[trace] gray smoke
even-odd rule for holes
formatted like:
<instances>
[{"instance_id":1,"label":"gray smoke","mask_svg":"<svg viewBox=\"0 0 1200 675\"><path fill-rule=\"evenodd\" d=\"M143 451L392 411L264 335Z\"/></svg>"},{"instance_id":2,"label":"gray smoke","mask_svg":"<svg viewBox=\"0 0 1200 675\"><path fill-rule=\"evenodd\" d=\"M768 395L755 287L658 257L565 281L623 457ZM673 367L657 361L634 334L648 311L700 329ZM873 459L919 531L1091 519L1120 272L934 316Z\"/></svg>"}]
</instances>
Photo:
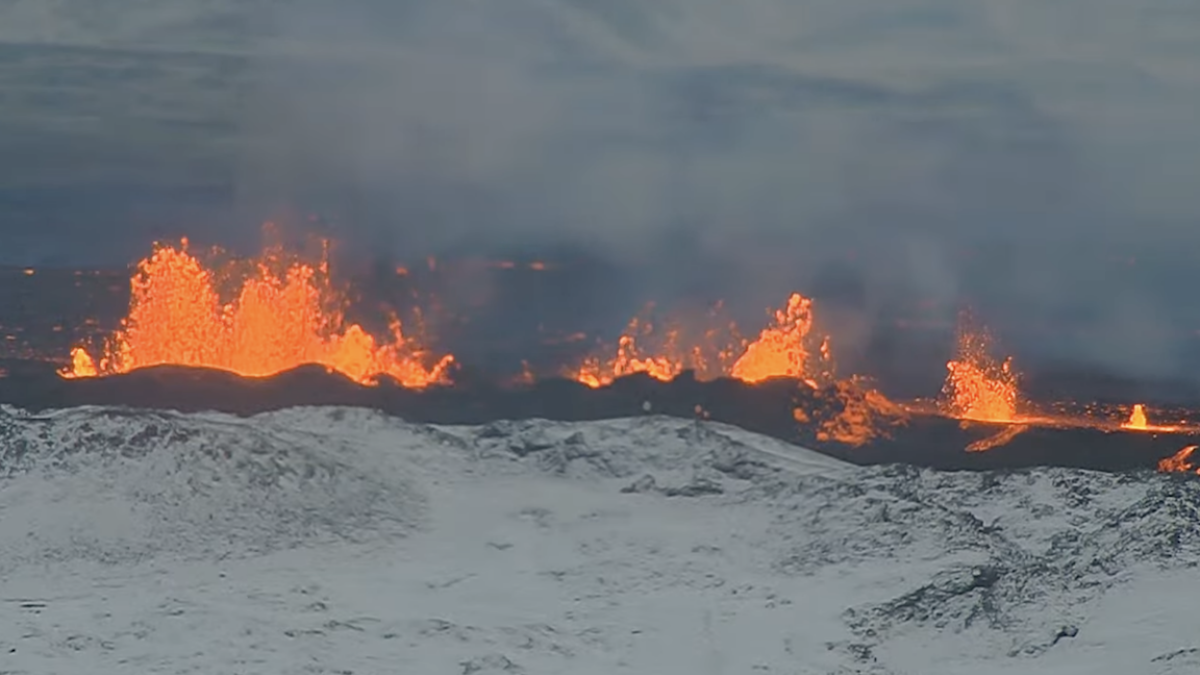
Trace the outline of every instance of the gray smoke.
<instances>
[{"instance_id":1,"label":"gray smoke","mask_svg":"<svg viewBox=\"0 0 1200 675\"><path fill-rule=\"evenodd\" d=\"M848 341L865 341L887 306L924 300L947 310L968 297L1003 340L1007 331L1031 349L1145 373L1176 369L1200 303L1191 300L1188 247L1197 243L1195 182L1197 101L1182 48L1200 38L1200 15L1168 0L1133 5L1110 2L1011 3L998 0L721 1L715 0L309 1L193 4L112 0L108 10L83 12L77 0L18 2L28 33L71 42L100 34L118 43L224 60L189 83L195 104L229 126L188 147L188 174L223 175L234 188L239 222L251 222L283 204L334 215L343 238L373 253L408 259L459 251L504 253L575 248L631 266L648 295L712 288L756 317L790 290L829 285ZM152 175L170 174L170 163L158 162Z\"/></svg>"},{"instance_id":2,"label":"gray smoke","mask_svg":"<svg viewBox=\"0 0 1200 675\"><path fill-rule=\"evenodd\" d=\"M261 66L250 109L254 143L247 146L247 194L303 195L345 213L349 229L397 253L464 248L518 250L560 244L584 247L649 271L646 287L686 287L716 276L730 301L765 307L793 287L809 287L832 267L851 270L866 292L840 322L853 341L865 339L862 323L886 304L916 297L945 305L969 296L999 323L1070 356L1158 372L1176 366L1181 313L1200 309L1154 269L1178 265L1179 223L1196 209L1184 180L1192 163L1179 148L1195 99L1182 101L1158 63L1129 50L1137 39L1118 23L1130 10L1109 3L1080 23L1072 2L1057 9L978 2L833 3L762 0L734 5L707 0L588 3L549 1L358 4L280 11L274 26L295 50Z\"/></svg>"}]
</instances>

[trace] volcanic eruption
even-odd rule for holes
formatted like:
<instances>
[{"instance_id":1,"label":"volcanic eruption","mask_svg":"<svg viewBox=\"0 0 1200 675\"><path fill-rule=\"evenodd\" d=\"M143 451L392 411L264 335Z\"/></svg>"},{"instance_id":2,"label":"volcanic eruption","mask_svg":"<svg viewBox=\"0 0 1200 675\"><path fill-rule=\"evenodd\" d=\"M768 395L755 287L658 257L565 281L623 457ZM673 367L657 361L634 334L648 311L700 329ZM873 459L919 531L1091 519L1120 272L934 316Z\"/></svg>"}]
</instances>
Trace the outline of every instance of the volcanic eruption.
<instances>
[{"instance_id":1,"label":"volcanic eruption","mask_svg":"<svg viewBox=\"0 0 1200 675\"><path fill-rule=\"evenodd\" d=\"M702 378L731 377L751 384L778 377L798 379L817 389L819 380L830 381L831 358L829 336L815 336L812 299L793 292L783 306L769 313L770 322L753 341L743 338L735 325L709 325L693 344L683 344L683 331L676 325L657 330L650 316L654 306L647 307L641 315L633 318L619 338L613 356L595 355L587 358L578 368L568 371L568 375L593 388L612 383L616 378L635 373L645 373L658 380L669 381L685 370L693 370ZM716 312L709 320L715 323L721 320Z\"/></svg>"},{"instance_id":2,"label":"volcanic eruption","mask_svg":"<svg viewBox=\"0 0 1200 675\"><path fill-rule=\"evenodd\" d=\"M1131 412L1129 420L1122 427L1133 430L1146 430L1148 427L1148 421L1144 404L1135 404Z\"/></svg>"},{"instance_id":3,"label":"volcanic eruption","mask_svg":"<svg viewBox=\"0 0 1200 675\"><path fill-rule=\"evenodd\" d=\"M960 318L957 334L957 353L955 358L947 363L948 372L944 388L944 410L950 416L965 420L999 423L1011 423L1017 421L1019 397L1018 379L1010 357L998 361L993 354L993 340L990 334L976 323L970 315L964 313Z\"/></svg>"},{"instance_id":4,"label":"volcanic eruption","mask_svg":"<svg viewBox=\"0 0 1200 675\"><path fill-rule=\"evenodd\" d=\"M530 416L575 419L652 412L734 423L857 461L897 461L930 445L979 458L989 466L1007 461L990 452L1023 453L1021 462L1039 461L1031 447L1057 453L1052 443L1121 444L1136 436L1153 445L1172 442L1171 452L1129 462L1157 462L1161 471L1194 472L1191 449L1200 430L1182 414L1170 425L1154 421L1171 413L1143 403L1124 406L1034 401L1023 394L1012 356L1001 356L990 332L967 311L961 314L940 397L936 401L892 399L865 375L835 372L836 337L824 332L814 300L795 291L767 313L760 329L744 334L717 301L705 312L661 311L652 303L630 320L614 341L579 356L589 336L566 324L575 359L521 353L521 371L486 381L457 368L456 350L434 345L418 311L402 323L394 309L385 308L386 324L349 320L353 284L335 280L330 268L329 241L301 254L269 242L258 256L240 260L216 249L198 252L185 240L157 246L131 273L127 311L118 328L100 339L76 342L60 375L67 381L113 382L113 388L68 391L118 391L144 405L147 400L164 405L252 411L270 409L277 374L314 364L363 387L319 395L322 404L369 405L400 412L411 419L461 423ZM170 365L210 369L267 383L233 403L238 380L224 380L227 393L171 394L172 375L155 381L153 397L121 386L122 377L153 367ZM389 263L386 275L410 291L427 278ZM333 390L305 374L282 400L303 405L305 387ZM502 261L491 266L512 272L563 268L542 263L523 265ZM443 265L431 258L426 261L431 276L456 274L453 262ZM388 380L401 387L373 387Z\"/></svg>"},{"instance_id":5,"label":"volcanic eruption","mask_svg":"<svg viewBox=\"0 0 1200 675\"><path fill-rule=\"evenodd\" d=\"M344 319L345 298L331 284L326 246L315 266L287 253L281 245L271 245L255 260L208 264L190 250L187 238L177 246L161 245L138 265L132 278L129 311L120 328L104 342L97 358L82 347L72 349L72 363L61 372L64 377L77 378L130 372L136 369L168 364L219 369L249 377L265 377L305 364L318 364L363 384L373 384L381 376L391 377L408 388L448 382L448 370L454 360L451 355L434 355L405 331L398 317L390 321L390 341L379 342L361 326Z\"/></svg>"},{"instance_id":6,"label":"volcanic eruption","mask_svg":"<svg viewBox=\"0 0 1200 675\"><path fill-rule=\"evenodd\" d=\"M1183 448L1178 452L1170 457L1160 460L1158 464L1158 470L1165 473L1192 473L1200 475L1200 464L1193 460L1192 456L1200 447L1197 445L1190 445Z\"/></svg>"}]
</instances>

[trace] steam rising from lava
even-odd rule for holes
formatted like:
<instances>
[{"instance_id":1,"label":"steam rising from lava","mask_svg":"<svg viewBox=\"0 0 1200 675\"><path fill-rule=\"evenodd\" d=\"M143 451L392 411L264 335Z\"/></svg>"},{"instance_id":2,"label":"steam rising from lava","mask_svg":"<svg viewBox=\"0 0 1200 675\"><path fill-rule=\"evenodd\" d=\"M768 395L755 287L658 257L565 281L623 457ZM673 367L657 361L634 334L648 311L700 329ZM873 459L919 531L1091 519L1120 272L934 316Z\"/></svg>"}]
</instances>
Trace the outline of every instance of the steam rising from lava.
<instances>
[{"instance_id":1,"label":"steam rising from lava","mask_svg":"<svg viewBox=\"0 0 1200 675\"><path fill-rule=\"evenodd\" d=\"M345 300L331 285L326 245L318 262L311 265L275 244L258 258L244 263L207 264L191 252L185 238L179 246L162 245L139 264L131 280L130 308L121 328L105 342L98 359L81 346L71 350L72 363L61 372L67 378L94 377L165 364L215 368L247 376L267 376L304 364L320 364L367 385L381 376L390 376L409 388L447 382L452 355L435 357L412 336L406 335L398 318L391 319L391 342L380 343L358 324L346 323L342 310ZM591 357L571 373L572 378L596 388L625 375L643 373L667 382L688 368L705 377L728 376L753 383L777 376L803 380L813 387L832 380L832 363L828 337L814 344L812 300L793 293L755 340L742 339L733 323L706 327L700 339L685 347L680 326L657 330L650 316L652 307L629 323L611 358ZM222 291L232 287L231 300L222 301Z\"/></svg>"},{"instance_id":2,"label":"steam rising from lava","mask_svg":"<svg viewBox=\"0 0 1200 675\"><path fill-rule=\"evenodd\" d=\"M326 245L318 264L309 264L274 244L249 264L208 265L191 252L185 238L179 246L162 245L139 264L131 282L131 302L122 328L109 338L97 360L83 346L72 349L72 364L61 372L66 378L93 377L167 364L216 368L247 376L268 376L303 364L318 363L367 385L383 374L411 388L446 382L453 356L435 357L405 332L398 318L391 319L391 341L381 344L358 324L347 324L342 313L343 297L331 286ZM750 383L776 377L802 379L816 389L818 376L828 380L832 365L827 337L813 351L813 301L794 293L754 341L742 340L735 326L706 328L702 340L684 348L678 326L657 332L648 314L633 319L619 339L613 358L590 357L571 374L576 380L597 388L625 375L643 372L666 382L688 368L706 376L728 375ZM235 286L231 301L222 301L222 289ZM655 343L652 350L644 349L645 342Z\"/></svg>"},{"instance_id":3,"label":"steam rising from lava","mask_svg":"<svg viewBox=\"0 0 1200 675\"><path fill-rule=\"evenodd\" d=\"M305 364L319 364L369 386L388 376L410 389L449 382L454 356L434 353L393 315L387 339L380 341L360 325L345 320L346 296L335 289L330 276L327 241L316 259L287 253L281 245L269 245L259 257L243 262L193 254L185 238L179 246L161 245L139 263L131 281L130 309L119 330L109 337L95 355L80 345L71 350L71 363L60 372L66 378L98 377L166 364L214 368L252 377L267 376ZM970 443L964 450L976 452L999 448L1033 426L1079 427L1152 433L1196 429L1184 420L1173 426L1152 423L1146 404L1135 404L1123 418L1041 411L1021 398L1011 358L997 359L991 335L966 314L960 316L956 355L948 364L942 397L935 409L890 400L861 377L839 378L835 373L830 337L816 332L813 300L794 292L782 306L768 313L768 323L752 340L744 337L718 304L699 328L691 319L656 320L653 305L631 320L611 351L601 351L564 374L595 389L638 372L666 382L691 369L700 380L727 377L754 385L776 377L796 382L793 418L820 441L859 446L889 435L892 427L905 424L913 414L936 413L971 423L1004 425L989 436ZM1159 466L1162 471L1195 471L1191 445ZM526 367L517 380L531 383L535 375ZM698 408L696 415L707 418L709 411Z\"/></svg>"},{"instance_id":4,"label":"steam rising from lava","mask_svg":"<svg viewBox=\"0 0 1200 675\"><path fill-rule=\"evenodd\" d=\"M215 368L247 376L267 376L307 363L321 364L364 384L373 384L382 376L390 376L406 387L419 388L448 381L452 355L436 356L403 331L399 319L391 320L391 341L380 343L359 325L344 321L345 298L331 286L326 244L315 265L285 252L281 245L269 246L259 258L245 262L207 263L190 251L186 239L178 246L162 245L139 264L132 278L130 308L121 328L106 341L97 358L82 347L72 349L71 364L59 372L66 378L97 377L165 364ZM813 302L794 292L782 307L769 313L770 321L753 340L745 339L717 306L697 337L688 338L681 321L664 323L662 329L652 320L652 307L629 323L610 358L593 356L567 375L592 387L602 387L627 374L643 373L667 382L689 368L704 380L724 376L755 384L771 378L789 378L802 383L798 391L794 418L813 422L819 439L858 446L886 433L885 429L907 416L902 408L856 378L836 381L829 338L815 335ZM527 382L534 378L527 368L517 380Z\"/></svg>"}]
</instances>

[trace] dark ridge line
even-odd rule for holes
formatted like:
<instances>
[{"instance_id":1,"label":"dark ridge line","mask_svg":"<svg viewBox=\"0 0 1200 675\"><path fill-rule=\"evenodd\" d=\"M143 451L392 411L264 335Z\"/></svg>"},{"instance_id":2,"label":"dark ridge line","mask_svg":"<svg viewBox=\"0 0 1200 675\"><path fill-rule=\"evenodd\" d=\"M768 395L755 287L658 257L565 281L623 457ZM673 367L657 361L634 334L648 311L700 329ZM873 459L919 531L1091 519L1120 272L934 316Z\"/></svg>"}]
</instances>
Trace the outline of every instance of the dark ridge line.
<instances>
[{"instance_id":1,"label":"dark ridge line","mask_svg":"<svg viewBox=\"0 0 1200 675\"><path fill-rule=\"evenodd\" d=\"M984 452L965 452L966 445L993 435L1002 427L984 424L964 425L957 420L934 416L915 416L890 431L890 436L856 448L817 439L815 425L798 425L792 414L798 402L817 419L834 417L841 404L790 379L778 378L753 385L729 378L700 382L689 372L667 383L639 374L625 377L597 390L567 379L549 379L522 386L504 386L464 371L456 384L412 391L388 382L368 387L319 366L304 366L269 377L249 378L218 370L163 366L108 377L68 380L51 373L13 373L0 379L0 403L35 412L84 406L110 406L186 412L217 411L244 417L299 406L340 406L370 408L416 423L449 424L484 424L496 421L537 418L569 422L633 417L650 413L694 420L699 405L711 418L860 465L903 464L942 470L1005 471L1045 467L1060 467L1116 472L1155 470L1158 462L1188 445L1200 444L1200 433L1156 433L1083 429L1033 428L1019 434L1006 445Z\"/></svg>"}]
</instances>

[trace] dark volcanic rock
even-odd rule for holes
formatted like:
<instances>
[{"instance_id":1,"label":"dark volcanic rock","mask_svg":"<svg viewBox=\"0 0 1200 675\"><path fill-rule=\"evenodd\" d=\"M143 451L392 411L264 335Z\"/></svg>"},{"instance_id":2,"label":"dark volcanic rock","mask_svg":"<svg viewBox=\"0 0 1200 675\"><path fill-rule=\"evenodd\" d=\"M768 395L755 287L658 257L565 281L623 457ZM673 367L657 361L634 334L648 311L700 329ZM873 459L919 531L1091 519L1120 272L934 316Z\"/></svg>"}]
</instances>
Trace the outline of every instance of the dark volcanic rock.
<instances>
[{"instance_id":1,"label":"dark volcanic rock","mask_svg":"<svg viewBox=\"0 0 1200 675\"><path fill-rule=\"evenodd\" d=\"M997 433L999 427L984 425L961 426L958 421L934 416L917 416L890 430L891 436L857 448L819 440L813 424L799 425L791 414L798 401L818 413L833 400L783 377L752 385L729 378L700 382L688 373L669 383L640 374L619 379L610 386L595 389L564 379L543 380L531 385L503 387L480 375L460 384L411 391L388 381L368 388L318 366L306 366L265 378L246 378L216 370L163 366L105 378L63 380L51 371L14 374L0 378L0 402L32 411L91 405L192 411L218 411L245 416L297 406L347 406L373 408L415 422L442 424L485 424L493 421L540 418L564 421L598 420L656 414L692 419L701 408L709 418L808 447L857 464L903 463L945 469L982 470L1045 466L1062 466L1117 471L1154 468L1159 460L1200 439L1186 434L1109 432L1092 429L1031 428L1001 447L985 452L965 452L966 445Z\"/></svg>"}]
</instances>

